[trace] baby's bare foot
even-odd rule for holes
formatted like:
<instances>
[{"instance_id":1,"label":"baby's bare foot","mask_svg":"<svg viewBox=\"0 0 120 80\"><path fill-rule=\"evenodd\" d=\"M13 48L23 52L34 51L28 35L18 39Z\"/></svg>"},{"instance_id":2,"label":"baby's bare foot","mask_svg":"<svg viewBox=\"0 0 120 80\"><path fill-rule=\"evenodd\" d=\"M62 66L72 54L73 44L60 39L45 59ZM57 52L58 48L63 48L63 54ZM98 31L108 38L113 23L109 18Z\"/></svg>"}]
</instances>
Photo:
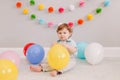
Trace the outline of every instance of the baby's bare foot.
<instances>
[{"instance_id":1,"label":"baby's bare foot","mask_svg":"<svg viewBox=\"0 0 120 80\"><path fill-rule=\"evenodd\" d=\"M41 72L42 71L42 67L39 65L31 65L30 68L31 71L37 72Z\"/></svg>"},{"instance_id":2,"label":"baby's bare foot","mask_svg":"<svg viewBox=\"0 0 120 80\"><path fill-rule=\"evenodd\" d=\"M54 70L50 72L50 75L53 77L57 76L57 70Z\"/></svg>"}]
</instances>

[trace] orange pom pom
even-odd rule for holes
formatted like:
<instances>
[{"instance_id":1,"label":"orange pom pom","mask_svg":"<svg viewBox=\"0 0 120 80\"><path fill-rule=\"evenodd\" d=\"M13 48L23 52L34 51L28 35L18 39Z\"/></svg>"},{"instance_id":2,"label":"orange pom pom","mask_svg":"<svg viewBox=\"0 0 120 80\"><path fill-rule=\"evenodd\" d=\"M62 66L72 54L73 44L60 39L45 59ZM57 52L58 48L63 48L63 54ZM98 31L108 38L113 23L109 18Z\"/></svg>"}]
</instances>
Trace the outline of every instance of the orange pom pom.
<instances>
[{"instance_id":1,"label":"orange pom pom","mask_svg":"<svg viewBox=\"0 0 120 80\"><path fill-rule=\"evenodd\" d=\"M49 7L48 10L49 13L51 13L55 10L54 9L53 7Z\"/></svg>"},{"instance_id":2,"label":"orange pom pom","mask_svg":"<svg viewBox=\"0 0 120 80\"><path fill-rule=\"evenodd\" d=\"M79 25L80 23L80 25L84 23L84 20L83 19L79 19L77 22Z\"/></svg>"},{"instance_id":3,"label":"orange pom pom","mask_svg":"<svg viewBox=\"0 0 120 80\"><path fill-rule=\"evenodd\" d=\"M19 0L16 4L17 9L18 8L21 8L22 4Z\"/></svg>"}]
</instances>

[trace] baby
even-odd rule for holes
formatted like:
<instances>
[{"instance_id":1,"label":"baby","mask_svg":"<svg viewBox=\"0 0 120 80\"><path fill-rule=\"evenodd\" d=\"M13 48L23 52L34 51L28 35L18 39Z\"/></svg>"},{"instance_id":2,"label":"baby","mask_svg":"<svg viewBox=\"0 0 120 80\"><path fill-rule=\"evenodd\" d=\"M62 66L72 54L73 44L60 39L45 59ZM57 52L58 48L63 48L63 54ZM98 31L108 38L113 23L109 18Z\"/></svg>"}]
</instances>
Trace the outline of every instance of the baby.
<instances>
[{"instance_id":1,"label":"baby","mask_svg":"<svg viewBox=\"0 0 120 80\"><path fill-rule=\"evenodd\" d=\"M58 40L52 44L52 46L58 43L65 47L69 52L70 54L70 60L68 64L64 69L60 70L52 69L51 67L51 70L49 66L49 69L46 71L50 71L50 75L53 76L53 77L63 73L70 70L75 66L76 62L75 55L77 51L76 44L71 38L73 31L72 29L68 24L64 23L60 25L59 25L56 31L58 36ZM32 65L30 65L30 70L35 72L39 72L44 71L44 69L45 65L44 67L42 63L36 66Z\"/></svg>"}]
</instances>

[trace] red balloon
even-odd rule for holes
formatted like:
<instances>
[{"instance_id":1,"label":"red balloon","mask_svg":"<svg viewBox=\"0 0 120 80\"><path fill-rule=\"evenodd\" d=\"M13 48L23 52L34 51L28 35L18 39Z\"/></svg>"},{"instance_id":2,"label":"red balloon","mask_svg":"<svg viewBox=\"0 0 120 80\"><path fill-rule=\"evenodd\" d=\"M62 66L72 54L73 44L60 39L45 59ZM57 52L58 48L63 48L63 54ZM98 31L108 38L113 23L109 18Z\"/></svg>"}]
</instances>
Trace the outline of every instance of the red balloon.
<instances>
[{"instance_id":1,"label":"red balloon","mask_svg":"<svg viewBox=\"0 0 120 80\"><path fill-rule=\"evenodd\" d=\"M35 44L36 43L28 43L24 46L23 51L25 56L26 56L26 52L29 47Z\"/></svg>"}]
</instances>

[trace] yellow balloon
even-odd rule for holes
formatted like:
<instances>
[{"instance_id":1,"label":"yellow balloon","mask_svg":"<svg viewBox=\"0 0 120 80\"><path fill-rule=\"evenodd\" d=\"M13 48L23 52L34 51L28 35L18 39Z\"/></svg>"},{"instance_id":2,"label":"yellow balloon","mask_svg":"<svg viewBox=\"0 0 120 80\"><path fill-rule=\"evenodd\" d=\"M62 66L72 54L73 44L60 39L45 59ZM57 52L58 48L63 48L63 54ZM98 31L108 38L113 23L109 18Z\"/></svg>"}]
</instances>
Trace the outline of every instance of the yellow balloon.
<instances>
[{"instance_id":1,"label":"yellow balloon","mask_svg":"<svg viewBox=\"0 0 120 80\"><path fill-rule=\"evenodd\" d=\"M39 4L38 7L39 10L43 10L44 8L44 4Z\"/></svg>"},{"instance_id":2,"label":"yellow balloon","mask_svg":"<svg viewBox=\"0 0 120 80\"><path fill-rule=\"evenodd\" d=\"M88 14L87 17L88 20L92 20L93 19L93 15L92 14Z\"/></svg>"},{"instance_id":3,"label":"yellow balloon","mask_svg":"<svg viewBox=\"0 0 120 80\"><path fill-rule=\"evenodd\" d=\"M23 14L28 14L29 12L28 8L24 8L23 10Z\"/></svg>"},{"instance_id":4,"label":"yellow balloon","mask_svg":"<svg viewBox=\"0 0 120 80\"><path fill-rule=\"evenodd\" d=\"M59 44L54 45L53 48L52 46L48 52L47 58L48 62L48 63L53 69L60 70L64 68L66 65L67 67L68 61L69 63L70 56L68 50L66 48Z\"/></svg>"},{"instance_id":5,"label":"yellow balloon","mask_svg":"<svg viewBox=\"0 0 120 80\"><path fill-rule=\"evenodd\" d=\"M0 62L0 80L17 80L18 75L18 71L17 67L14 63L9 60L7 60L1 59Z\"/></svg>"}]
</instances>

